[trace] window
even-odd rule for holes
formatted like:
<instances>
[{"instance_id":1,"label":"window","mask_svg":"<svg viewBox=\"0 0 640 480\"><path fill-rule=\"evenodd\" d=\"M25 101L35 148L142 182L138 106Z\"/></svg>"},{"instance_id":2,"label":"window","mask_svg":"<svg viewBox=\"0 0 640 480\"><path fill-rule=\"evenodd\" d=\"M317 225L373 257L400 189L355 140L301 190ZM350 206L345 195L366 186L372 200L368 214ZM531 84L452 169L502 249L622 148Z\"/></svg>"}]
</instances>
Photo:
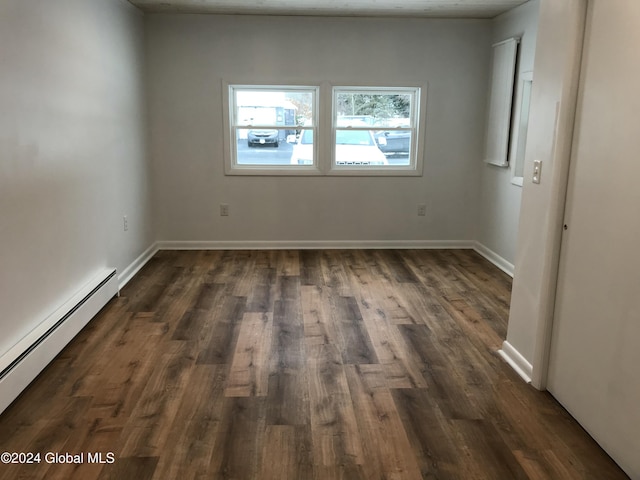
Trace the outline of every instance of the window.
<instances>
[{"instance_id":1,"label":"window","mask_svg":"<svg viewBox=\"0 0 640 480\"><path fill-rule=\"evenodd\" d=\"M317 128L317 87L299 86L247 86L233 85L228 87L228 101L229 141L227 173L274 174L284 174L316 169L316 148L313 142L313 134ZM292 162L293 150L303 128L305 132L309 132L310 141L306 144L304 163Z\"/></svg>"},{"instance_id":2,"label":"window","mask_svg":"<svg viewBox=\"0 0 640 480\"><path fill-rule=\"evenodd\" d=\"M332 87L326 83L321 86L299 86L225 85L225 141L226 173L236 175L421 175L422 137L419 126L424 115L424 100L419 87Z\"/></svg>"},{"instance_id":3,"label":"window","mask_svg":"<svg viewBox=\"0 0 640 480\"><path fill-rule=\"evenodd\" d=\"M419 103L420 88L350 87L335 87L333 97L333 126L332 163L331 167L334 172L349 171L360 172L374 170L381 172L398 170L415 171L417 166Z\"/></svg>"},{"instance_id":4,"label":"window","mask_svg":"<svg viewBox=\"0 0 640 480\"><path fill-rule=\"evenodd\" d=\"M514 124L514 132L512 140L512 147L510 150L511 156L510 163L512 166L512 183L519 186L523 186L524 165L528 127L530 105L533 76L532 71L522 73L519 96L519 101L516 106L517 112L515 115L516 121Z\"/></svg>"}]
</instances>

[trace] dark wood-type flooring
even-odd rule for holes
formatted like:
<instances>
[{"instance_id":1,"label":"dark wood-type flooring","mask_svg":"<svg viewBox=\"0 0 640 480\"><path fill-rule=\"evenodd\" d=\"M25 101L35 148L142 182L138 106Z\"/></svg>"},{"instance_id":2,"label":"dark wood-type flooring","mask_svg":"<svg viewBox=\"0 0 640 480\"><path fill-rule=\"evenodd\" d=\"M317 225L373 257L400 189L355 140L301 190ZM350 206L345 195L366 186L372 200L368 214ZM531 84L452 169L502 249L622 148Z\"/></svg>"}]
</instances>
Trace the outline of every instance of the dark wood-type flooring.
<instances>
[{"instance_id":1,"label":"dark wood-type flooring","mask_svg":"<svg viewBox=\"0 0 640 480\"><path fill-rule=\"evenodd\" d=\"M330 250L326 251L160 251L0 417L0 451L85 454L83 464L0 465L0 479L219 479L258 480L545 479L623 479L627 477L551 396L527 385L495 354L506 335L511 279L471 251L421 251ZM87 464L86 452L114 453L114 464Z\"/></svg>"}]
</instances>

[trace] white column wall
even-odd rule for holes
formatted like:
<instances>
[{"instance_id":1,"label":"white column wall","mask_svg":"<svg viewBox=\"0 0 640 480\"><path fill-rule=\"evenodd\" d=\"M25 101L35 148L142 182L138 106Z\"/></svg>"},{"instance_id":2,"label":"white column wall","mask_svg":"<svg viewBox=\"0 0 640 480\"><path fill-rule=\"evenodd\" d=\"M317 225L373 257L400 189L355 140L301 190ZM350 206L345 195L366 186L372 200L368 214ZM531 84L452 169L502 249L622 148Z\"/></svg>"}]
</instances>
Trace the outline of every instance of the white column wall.
<instances>
[{"instance_id":1,"label":"white column wall","mask_svg":"<svg viewBox=\"0 0 640 480\"><path fill-rule=\"evenodd\" d=\"M549 345L549 327L553 313L567 178L573 131L587 0L542 0L540 5L529 128L525 158L524 181L520 214L515 269L507 338L502 351L530 378L534 386L544 389ZM532 184L533 162L536 158L543 161L541 184Z\"/></svg>"}]
</instances>

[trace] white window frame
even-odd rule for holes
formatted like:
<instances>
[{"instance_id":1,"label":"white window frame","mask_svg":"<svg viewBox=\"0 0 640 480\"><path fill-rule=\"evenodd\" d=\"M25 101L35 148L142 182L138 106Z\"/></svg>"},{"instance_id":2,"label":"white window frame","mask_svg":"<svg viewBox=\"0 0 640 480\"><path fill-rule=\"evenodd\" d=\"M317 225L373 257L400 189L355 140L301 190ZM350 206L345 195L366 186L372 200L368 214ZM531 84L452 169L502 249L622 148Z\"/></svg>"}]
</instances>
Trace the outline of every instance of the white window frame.
<instances>
[{"instance_id":1,"label":"white window frame","mask_svg":"<svg viewBox=\"0 0 640 480\"><path fill-rule=\"evenodd\" d=\"M418 176L422 175L423 162L424 136L422 127L426 113L426 85L400 86L372 86L350 85L348 86L333 86L332 91L331 118L331 143L329 147L331 160L328 175L360 176ZM411 132L411 140L409 165L382 165L378 166L366 165L336 165L336 135L338 130L362 130L369 131L375 129L390 131L394 130ZM346 128L337 125L337 96L342 93L364 93L384 95L411 95L410 127L381 127L377 128L352 126Z\"/></svg>"},{"instance_id":2,"label":"white window frame","mask_svg":"<svg viewBox=\"0 0 640 480\"><path fill-rule=\"evenodd\" d=\"M265 84L235 83L223 82L223 112L225 174L230 175L317 175L321 174L319 166L319 152L318 132L320 87L316 84L285 84L275 83ZM237 159L237 131L241 129L263 129L288 130L302 128L298 125L284 125L266 124L244 125L236 122L237 103L236 91L300 91L312 93L313 125L303 127L314 131L313 155L314 161L313 165L266 165L238 164Z\"/></svg>"},{"instance_id":3,"label":"white window frame","mask_svg":"<svg viewBox=\"0 0 640 480\"><path fill-rule=\"evenodd\" d=\"M266 83L230 82L222 80L224 170L226 175L270 176L421 176L423 172L423 164L425 136L427 84L411 84L376 86L348 84L335 85L328 82L270 82ZM248 90L285 91L290 90L313 91L313 99L314 161L313 165L245 165L237 163L237 151L236 130L249 127L235 122L236 102L235 90ZM335 105L336 93L345 89L356 92L377 92L385 94L411 94L411 128L398 128L411 130L412 144L409 165L387 165L378 167L345 165L336 166L334 157L335 131L337 112ZM280 125L251 125L251 127L281 129L286 127ZM297 126L298 129L309 129L309 126ZM386 127L385 130L394 130Z\"/></svg>"}]
</instances>

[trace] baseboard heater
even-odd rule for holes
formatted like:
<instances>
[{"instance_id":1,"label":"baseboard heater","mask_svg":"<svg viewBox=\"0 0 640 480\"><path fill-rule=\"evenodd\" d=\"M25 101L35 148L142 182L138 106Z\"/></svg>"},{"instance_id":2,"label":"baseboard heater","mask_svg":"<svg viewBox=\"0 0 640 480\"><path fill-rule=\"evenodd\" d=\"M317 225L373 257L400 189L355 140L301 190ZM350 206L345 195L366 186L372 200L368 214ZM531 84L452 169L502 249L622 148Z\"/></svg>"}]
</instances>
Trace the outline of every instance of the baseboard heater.
<instances>
[{"instance_id":1,"label":"baseboard heater","mask_svg":"<svg viewBox=\"0 0 640 480\"><path fill-rule=\"evenodd\" d=\"M115 269L105 269L99 273L62 306L48 317L0 358L0 413L4 411L37 376L63 349L102 308L111 299L118 293L118 279Z\"/></svg>"}]
</instances>

